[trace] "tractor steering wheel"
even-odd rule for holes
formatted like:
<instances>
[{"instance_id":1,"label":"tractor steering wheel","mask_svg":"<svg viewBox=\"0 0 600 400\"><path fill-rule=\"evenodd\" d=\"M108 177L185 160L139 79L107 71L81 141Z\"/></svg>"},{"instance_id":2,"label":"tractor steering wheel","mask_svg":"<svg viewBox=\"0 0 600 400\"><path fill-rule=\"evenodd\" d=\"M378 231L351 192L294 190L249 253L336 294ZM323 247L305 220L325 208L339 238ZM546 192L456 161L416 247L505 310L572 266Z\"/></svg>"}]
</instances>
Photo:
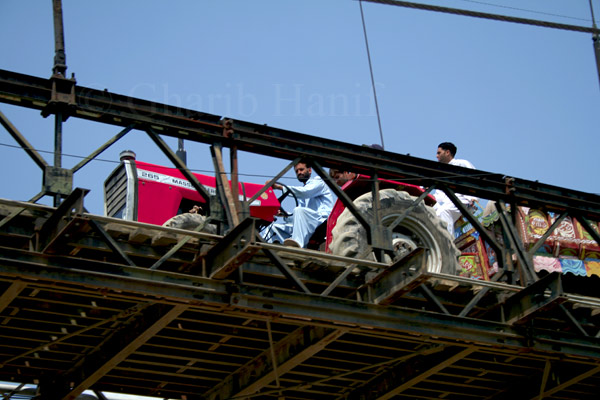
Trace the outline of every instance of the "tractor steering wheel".
<instances>
[{"instance_id":1,"label":"tractor steering wheel","mask_svg":"<svg viewBox=\"0 0 600 400\"><path fill-rule=\"evenodd\" d=\"M299 206L299 202L297 197L290 189L287 185L277 182L280 185L285 189L282 193L283 194L276 199L280 202L280 207L279 211L284 217L288 217L292 215L285 210L282 205L283 200L289 195L291 194L295 202L295 207Z\"/></svg>"}]
</instances>

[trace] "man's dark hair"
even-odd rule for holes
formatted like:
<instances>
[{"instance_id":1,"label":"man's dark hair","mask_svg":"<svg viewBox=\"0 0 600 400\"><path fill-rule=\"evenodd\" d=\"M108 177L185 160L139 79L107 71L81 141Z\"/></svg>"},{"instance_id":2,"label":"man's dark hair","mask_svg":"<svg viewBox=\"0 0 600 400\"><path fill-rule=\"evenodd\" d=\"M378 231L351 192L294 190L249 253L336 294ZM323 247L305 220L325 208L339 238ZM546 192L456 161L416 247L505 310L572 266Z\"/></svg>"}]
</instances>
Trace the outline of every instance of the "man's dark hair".
<instances>
[{"instance_id":1,"label":"man's dark hair","mask_svg":"<svg viewBox=\"0 0 600 400\"><path fill-rule=\"evenodd\" d=\"M306 159L301 159L301 160L297 162L294 166L295 166L301 163L304 164L308 168L312 168L312 166L310 160Z\"/></svg>"},{"instance_id":2,"label":"man's dark hair","mask_svg":"<svg viewBox=\"0 0 600 400\"><path fill-rule=\"evenodd\" d=\"M452 156L453 157L454 157L457 151L457 148L453 143L449 142L442 142L437 146L443 150L449 150Z\"/></svg>"}]
</instances>

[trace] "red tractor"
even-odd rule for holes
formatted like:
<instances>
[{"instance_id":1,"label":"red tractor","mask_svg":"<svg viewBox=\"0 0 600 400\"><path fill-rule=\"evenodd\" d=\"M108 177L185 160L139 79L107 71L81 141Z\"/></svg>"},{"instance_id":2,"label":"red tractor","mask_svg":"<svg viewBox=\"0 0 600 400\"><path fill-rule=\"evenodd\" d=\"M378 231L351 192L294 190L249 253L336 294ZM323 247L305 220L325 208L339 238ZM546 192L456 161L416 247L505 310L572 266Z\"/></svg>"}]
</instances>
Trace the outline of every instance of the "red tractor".
<instances>
[{"instance_id":1,"label":"red tractor","mask_svg":"<svg viewBox=\"0 0 600 400\"><path fill-rule=\"evenodd\" d=\"M210 206L178 169L137 161L133 152L123 152L121 165L112 172L105 182L105 215L124 219L185 229L191 229L203 222ZM394 227L391 236L392 246L391 259L397 259L417 248L428 248L427 269L431 272L457 273L457 258L460 254L447 231L432 209L435 199L428 195L410 214ZM320 249L335 254L355 258L370 258L366 230L338 199L329 218L313 235L309 248ZM418 186L387 180L380 180L380 216L383 224L390 224L409 207L415 197L423 194L423 189ZM341 187L361 212L369 218L372 214L371 183L368 177L360 176ZM265 225L273 221L281 208L280 198L270 188L250 205L250 216L263 220ZM261 190L264 185L248 183L239 183L240 200L247 200ZM211 197L216 196L216 181L214 177L200 174L193 174ZM201 211L190 214L194 206L200 206Z\"/></svg>"},{"instance_id":2,"label":"red tractor","mask_svg":"<svg viewBox=\"0 0 600 400\"><path fill-rule=\"evenodd\" d=\"M379 207L377 212L382 230L387 230L385 261L393 262L419 249L425 249L426 271L436 273L443 273L487 280L498 270L497 255L468 222L462 218L455 224L455 236L451 236L433 210L435 200L430 194L417 204L413 201L425 192L422 187L389 180L379 180ZM209 200L205 199L178 169L137 161L133 152L124 152L120 166L112 172L105 182L105 215L130 220L185 229L194 229L201 223L206 225L203 230L213 233L217 232L215 225L205 223L207 214L211 211L209 202L216 194L216 179L211 176L193 174L209 196ZM533 262L536 271L570 273L577 276L600 275L600 247L574 218L566 218L542 246L536 246ZM375 257L367 239L369 233L357 217L338 199L326 223L315 232L308 247L347 257L367 259ZM550 213L519 207L517 211L517 227L524 244L531 249L558 216ZM359 176L341 188L354 204L356 209L369 221L375 221L370 177ZM282 207L280 198L269 188L249 205L249 215L265 222L265 226L272 222ZM502 241L495 211L485 213L476 203L474 214L498 241ZM239 183L240 201L252 198L264 188L261 184ZM599 230L598 222L594 222L594 229ZM195 213L188 212L197 209Z\"/></svg>"},{"instance_id":3,"label":"red tractor","mask_svg":"<svg viewBox=\"0 0 600 400\"><path fill-rule=\"evenodd\" d=\"M208 202L194 187L181 171L176 168L171 168L135 160L135 153L127 151L121 153L121 164L109 175L104 184L104 212L107 216L152 224L189 229L201 221L210 209ZM250 205L250 215L265 221L273 221L274 216L280 208L280 203L271 188ZM210 197L216 196L216 177L193 173ZM248 183L239 183L240 201L251 197L261 189L263 185ZM172 219L187 214L193 209L196 216L201 218L187 220L187 226L184 218Z\"/></svg>"}]
</instances>

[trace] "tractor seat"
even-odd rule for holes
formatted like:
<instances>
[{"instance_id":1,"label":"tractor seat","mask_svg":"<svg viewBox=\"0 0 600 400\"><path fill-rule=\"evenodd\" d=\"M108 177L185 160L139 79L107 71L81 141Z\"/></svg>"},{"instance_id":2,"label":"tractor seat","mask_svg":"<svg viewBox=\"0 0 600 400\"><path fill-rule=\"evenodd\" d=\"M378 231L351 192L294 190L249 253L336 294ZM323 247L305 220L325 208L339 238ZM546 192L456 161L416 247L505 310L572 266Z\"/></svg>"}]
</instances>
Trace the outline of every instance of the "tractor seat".
<instances>
[{"instance_id":1,"label":"tractor seat","mask_svg":"<svg viewBox=\"0 0 600 400\"><path fill-rule=\"evenodd\" d=\"M314 232L311 236L307 245L306 248L314 250L320 250L321 245L325 244L326 239L327 229L327 219L316 228Z\"/></svg>"}]
</instances>

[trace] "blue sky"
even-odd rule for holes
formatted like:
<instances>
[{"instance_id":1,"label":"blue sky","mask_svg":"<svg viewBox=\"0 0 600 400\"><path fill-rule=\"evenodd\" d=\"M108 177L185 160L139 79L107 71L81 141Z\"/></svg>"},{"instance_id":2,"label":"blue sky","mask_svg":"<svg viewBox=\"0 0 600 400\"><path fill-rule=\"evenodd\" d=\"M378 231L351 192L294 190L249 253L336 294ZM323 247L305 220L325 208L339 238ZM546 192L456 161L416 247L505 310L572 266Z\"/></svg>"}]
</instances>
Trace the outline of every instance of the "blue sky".
<instances>
[{"instance_id":1,"label":"blue sky","mask_svg":"<svg viewBox=\"0 0 600 400\"><path fill-rule=\"evenodd\" d=\"M356 0L257 0L101 1L63 0L68 75L74 73L80 85L159 102L355 144L380 143L359 5ZM457 157L469 159L478 169L593 193L600 193L598 174L598 135L600 119L600 87L590 34L521 25L363 2L385 147L389 151L434 160L437 143L450 140L459 147ZM51 76L54 52L51 0L1 0L0 5L0 68L46 78ZM425 3L591 27L589 0L432 0ZM140 160L162 164L169 163L143 132L133 131L75 175L75 186L91 189L85 205L93 213L102 214L102 181L116 166L120 150L133 149ZM0 197L26 201L41 190L41 172L4 129L0 133L0 167L4 171ZM70 118L64 126L63 167L70 168L118 132L119 128ZM0 109L39 151L52 164L53 118L43 119L36 111L0 104ZM240 159L241 180L263 182L286 165L285 161L243 154ZM213 171L208 146L186 142L189 168L200 171ZM600 16L600 0L593 0L596 19ZM167 140L175 148L176 140Z\"/></svg>"}]
</instances>

